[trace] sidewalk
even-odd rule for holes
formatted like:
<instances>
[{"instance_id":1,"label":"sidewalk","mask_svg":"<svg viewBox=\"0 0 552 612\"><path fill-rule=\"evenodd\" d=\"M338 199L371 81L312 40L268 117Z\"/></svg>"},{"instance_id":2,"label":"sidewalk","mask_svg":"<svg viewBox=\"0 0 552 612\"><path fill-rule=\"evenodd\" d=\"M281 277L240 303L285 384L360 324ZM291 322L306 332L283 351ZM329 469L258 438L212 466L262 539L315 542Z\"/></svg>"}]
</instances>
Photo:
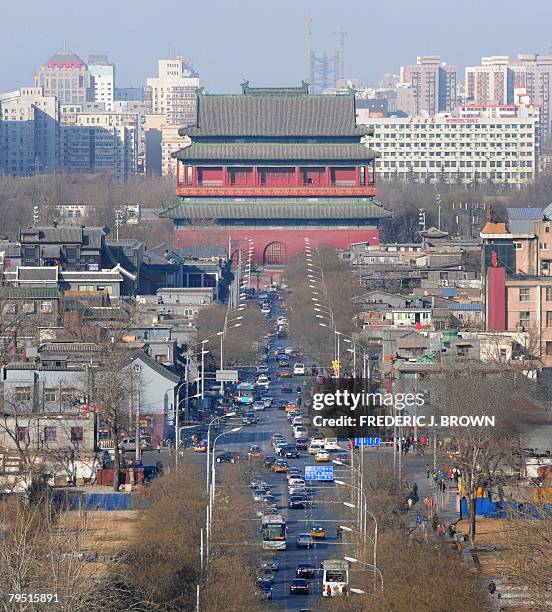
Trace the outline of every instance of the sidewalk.
<instances>
[{"instance_id":1,"label":"sidewalk","mask_svg":"<svg viewBox=\"0 0 552 612\"><path fill-rule=\"evenodd\" d=\"M418 456L414 455L408 456L403 456L403 469L404 479L412 490L413 485L417 483L419 500L409 513L407 524L410 530L419 530L423 529L419 516L425 518L428 538L437 537L436 533L431 527L432 517L437 516L440 523L447 527L459 520L459 514L456 507L457 497L456 482L445 479L446 488L445 492L440 491L432 476L432 456ZM430 475L427 479L427 462L431 467ZM444 464L438 461L437 470L444 468ZM429 499L433 504L429 507L423 501Z\"/></svg>"}]
</instances>

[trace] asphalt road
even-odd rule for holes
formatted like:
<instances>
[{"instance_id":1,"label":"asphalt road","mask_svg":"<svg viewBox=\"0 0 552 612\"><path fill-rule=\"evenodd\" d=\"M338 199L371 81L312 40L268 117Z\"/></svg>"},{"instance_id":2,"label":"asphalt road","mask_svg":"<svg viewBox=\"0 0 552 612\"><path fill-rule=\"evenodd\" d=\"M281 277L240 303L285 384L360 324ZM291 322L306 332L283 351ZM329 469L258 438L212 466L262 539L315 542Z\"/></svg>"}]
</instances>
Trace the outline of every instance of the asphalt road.
<instances>
[{"instance_id":1,"label":"asphalt road","mask_svg":"<svg viewBox=\"0 0 552 612\"><path fill-rule=\"evenodd\" d=\"M271 486L272 492L277 498L278 508L287 521L287 550L279 552L266 551L266 557L274 557L279 561L280 569L275 574L275 583L273 587L273 598L271 602L260 603L260 608L287 611L297 611L303 609L317 610L322 600L321 572L317 572L317 577L309 582L309 595L291 595L289 589L291 581L296 577L295 570L299 563L310 563L319 568L323 560L343 556L343 543L337 539L337 525L347 521L347 510L338 499L337 486L332 483L313 483L311 487L314 503L304 509L288 509L288 499L287 480L284 474L276 474L270 469L264 468L261 461L258 471L259 478L268 482ZM263 454L273 455L270 438L273 433L280 432L292 443L293 439L292 430L286 418L285 412L273 408L258 413L261 421L255 426L248 426L233 434L229 434L220 440L216 449L216 454L224 450L246 451L251 444L257 444L263 448ZM273 357L268 362L271 380L269 391L276 401L282 398L297 399L296 387L304 381L303 377L294 377L286 381L285 385L293 385L293 394L283 394L281 390L282 384L277 377L278 364ZM326 540L317 542L311 549L297 548L295 539L299 533L308 531L311 526L318 523L325 527L328 534ZM287 460L289 464L303 469L306 464L314 464L314 458L303 451L301 458ZM292 340L281 340L273 339L270 344L272 350L292 345ZM278 315L276 306L272 314L273 319Z\"/></svg>"}]
</instances>

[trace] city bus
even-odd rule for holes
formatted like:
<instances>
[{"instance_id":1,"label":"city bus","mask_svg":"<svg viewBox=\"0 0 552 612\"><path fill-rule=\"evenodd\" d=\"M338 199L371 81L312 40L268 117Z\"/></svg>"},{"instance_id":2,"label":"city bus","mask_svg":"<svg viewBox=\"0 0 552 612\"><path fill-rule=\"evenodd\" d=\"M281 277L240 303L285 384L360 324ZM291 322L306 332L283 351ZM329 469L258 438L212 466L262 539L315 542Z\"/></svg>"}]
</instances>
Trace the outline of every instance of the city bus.
<instances>
[{"instance_id":1,"label":"city bus","mask_svg":"<svg viewBox=\"0 0 552 612\"><path fill-rule=\"evenodd\" d=\"M237 397L236 399L239 404L253 404L255 397L255 385L251 383L240 383L237 387Z\"/></svg>"},{"instance_id":2,"label":"city bus","mask_svg":"<svg viewBox=\"0 0 552 612\"><path fill-rule=\"evenodd\" d=\"M349 565L347 561L339 559L324 560L322 566L323 571L322 582L322 596L327 597L340 596L348 594L348 577Z\"/></svg>"},{"instance_id":3,"label":"city bus","mask_svg":"<svg viewBox=\"0 0 552 612\"><path fill-rule=\"evenodd\" d=\"M261 529L263 538L263 549L274 550L284 550L287 548L286 539L286 522L280 514L267 514L262 517L262 525Z\"/></svg>"}]
</instances>

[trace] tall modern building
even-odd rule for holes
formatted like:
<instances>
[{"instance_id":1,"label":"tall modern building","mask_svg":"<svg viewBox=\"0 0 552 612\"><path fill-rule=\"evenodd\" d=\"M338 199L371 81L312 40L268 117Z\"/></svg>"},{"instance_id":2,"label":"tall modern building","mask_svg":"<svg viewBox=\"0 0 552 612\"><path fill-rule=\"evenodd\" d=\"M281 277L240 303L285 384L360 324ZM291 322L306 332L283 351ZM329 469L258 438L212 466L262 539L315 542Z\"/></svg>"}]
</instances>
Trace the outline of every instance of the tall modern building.
<instances>
[{"instance_id":1,"label":"tall modern building","mask_svg":"<svg viewBox=\"0 0 552 612\"><path fill-rule=\"evenodd\" d=\"M52 172L56 169L58 161L59 111L57 100L54 96L43 96L41 88L28 87L0 96L0 172L17 176L27 176L39 173Z\"/></svg>"},{"instance_id":2,"label":"tall modern building","mask_svg":"<svg viewBox=\"0 0 552 612\"><path fill-rule=\"evenodd\" d=\"M439 112L448 111L455 107L456 103L457 75L457 66L442 64L440 56L434 55L418 56L415 65L402 66L400 72L401 83L409 84L414 91L415 107L415 112L418 116L424 113L432 116Z\"/></svg>"},{"instance_id":3,"label":"tall modern building","mask_svg":"<svg viewBox=\"0 0 552 612\"><path fill-rule=\"evenodd\" d=\"M194 71L189 60L181 57L170 59L163 59L158 61L158 77L148 77L145 92L146 113L165 115L167 125L185 126L194 122L195 117L196 90L200 85L199 76Z\"/></svg>"},{"instance_id":4,"label":"tall modern building","mask_svg":"<svg viewBox=\"0 0 552 612\"><path fill-rule=\"evenodd\" d=\"M113 64L109 63L107 55L89 55L88 67L91 77L91 97L94 102L103 102L107 111L112 111L113 107L115 88L115 68Z\"/></svg>"},{"instance_id":5,"label":"tall modern building","mask_svg":"<svg viewBox=\"0 0 552 612\"><path fill-rule=\"evenodd\" d=\"M281 266L303 249L305 238L318 245L346 247L353 242L379 243L378 223L392 214L373 199L376 194L374 163L375 153L360 142L369 130L356 124L355 95L309 95L307 83L299 87L277 88L253 88L245 81L242 95L206 95L200 92L197 99L197 116L192 126L180 129L180 135L191 137L192 145L177 152L177 194L182 201L162 212L162 217L173 219L175 223L174 244L216 244L226 247L231 244L233 252L248 248L251 240L256 261L268 265Z\"/></svg>"},{"instance_id":6,"label":"tall modern building","mask_svg":"<svg viewBox=\"0 0 552 612\"><path fill-rule=\"evenodd\" d=\"M41 66L35 77L35 87L42 89L44 96L55 96L60 104L82 104L91 99L91 75L87 66L79 56L62 49L51 57Z\"/></svg>"}]
</instances>

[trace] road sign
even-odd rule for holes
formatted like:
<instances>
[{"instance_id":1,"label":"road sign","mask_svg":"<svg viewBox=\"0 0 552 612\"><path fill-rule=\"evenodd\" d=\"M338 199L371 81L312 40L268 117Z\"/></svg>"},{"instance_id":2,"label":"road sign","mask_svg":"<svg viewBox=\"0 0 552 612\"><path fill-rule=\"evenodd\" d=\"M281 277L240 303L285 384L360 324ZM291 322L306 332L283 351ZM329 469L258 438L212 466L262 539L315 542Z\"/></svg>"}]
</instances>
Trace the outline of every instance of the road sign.
<instances>
[{"instance_id":1,"label":"road sign","mask_svg":"<svg viewBox=\"0 0 552 612\"><path fill-rule=\"evenodd\" d=\"M355 448L363 446L368 447L379 447L381 444L381 436L370 436L372 437L359 438L355 438Z\"/></svg>"},{"instance_id":2,"label":"road sign","mask_svg":"<svg viewBox=\"0 0 552 612\"><path fill-rule=\"evenodd\" d=\"M222 369L224 370L216 370L216 381L223 382L237 382L239 379L238 374L238 370Z\"/></svg>"},{"instance_id":3,"label":"road sign","mask_svg":"<svg viewBox=\"0 0 552 612\"><path fill-rule=\"evenodd\" d=\"M334 465L305 465L305 481L334 481Z\"/></svg>"}]
</instances>

